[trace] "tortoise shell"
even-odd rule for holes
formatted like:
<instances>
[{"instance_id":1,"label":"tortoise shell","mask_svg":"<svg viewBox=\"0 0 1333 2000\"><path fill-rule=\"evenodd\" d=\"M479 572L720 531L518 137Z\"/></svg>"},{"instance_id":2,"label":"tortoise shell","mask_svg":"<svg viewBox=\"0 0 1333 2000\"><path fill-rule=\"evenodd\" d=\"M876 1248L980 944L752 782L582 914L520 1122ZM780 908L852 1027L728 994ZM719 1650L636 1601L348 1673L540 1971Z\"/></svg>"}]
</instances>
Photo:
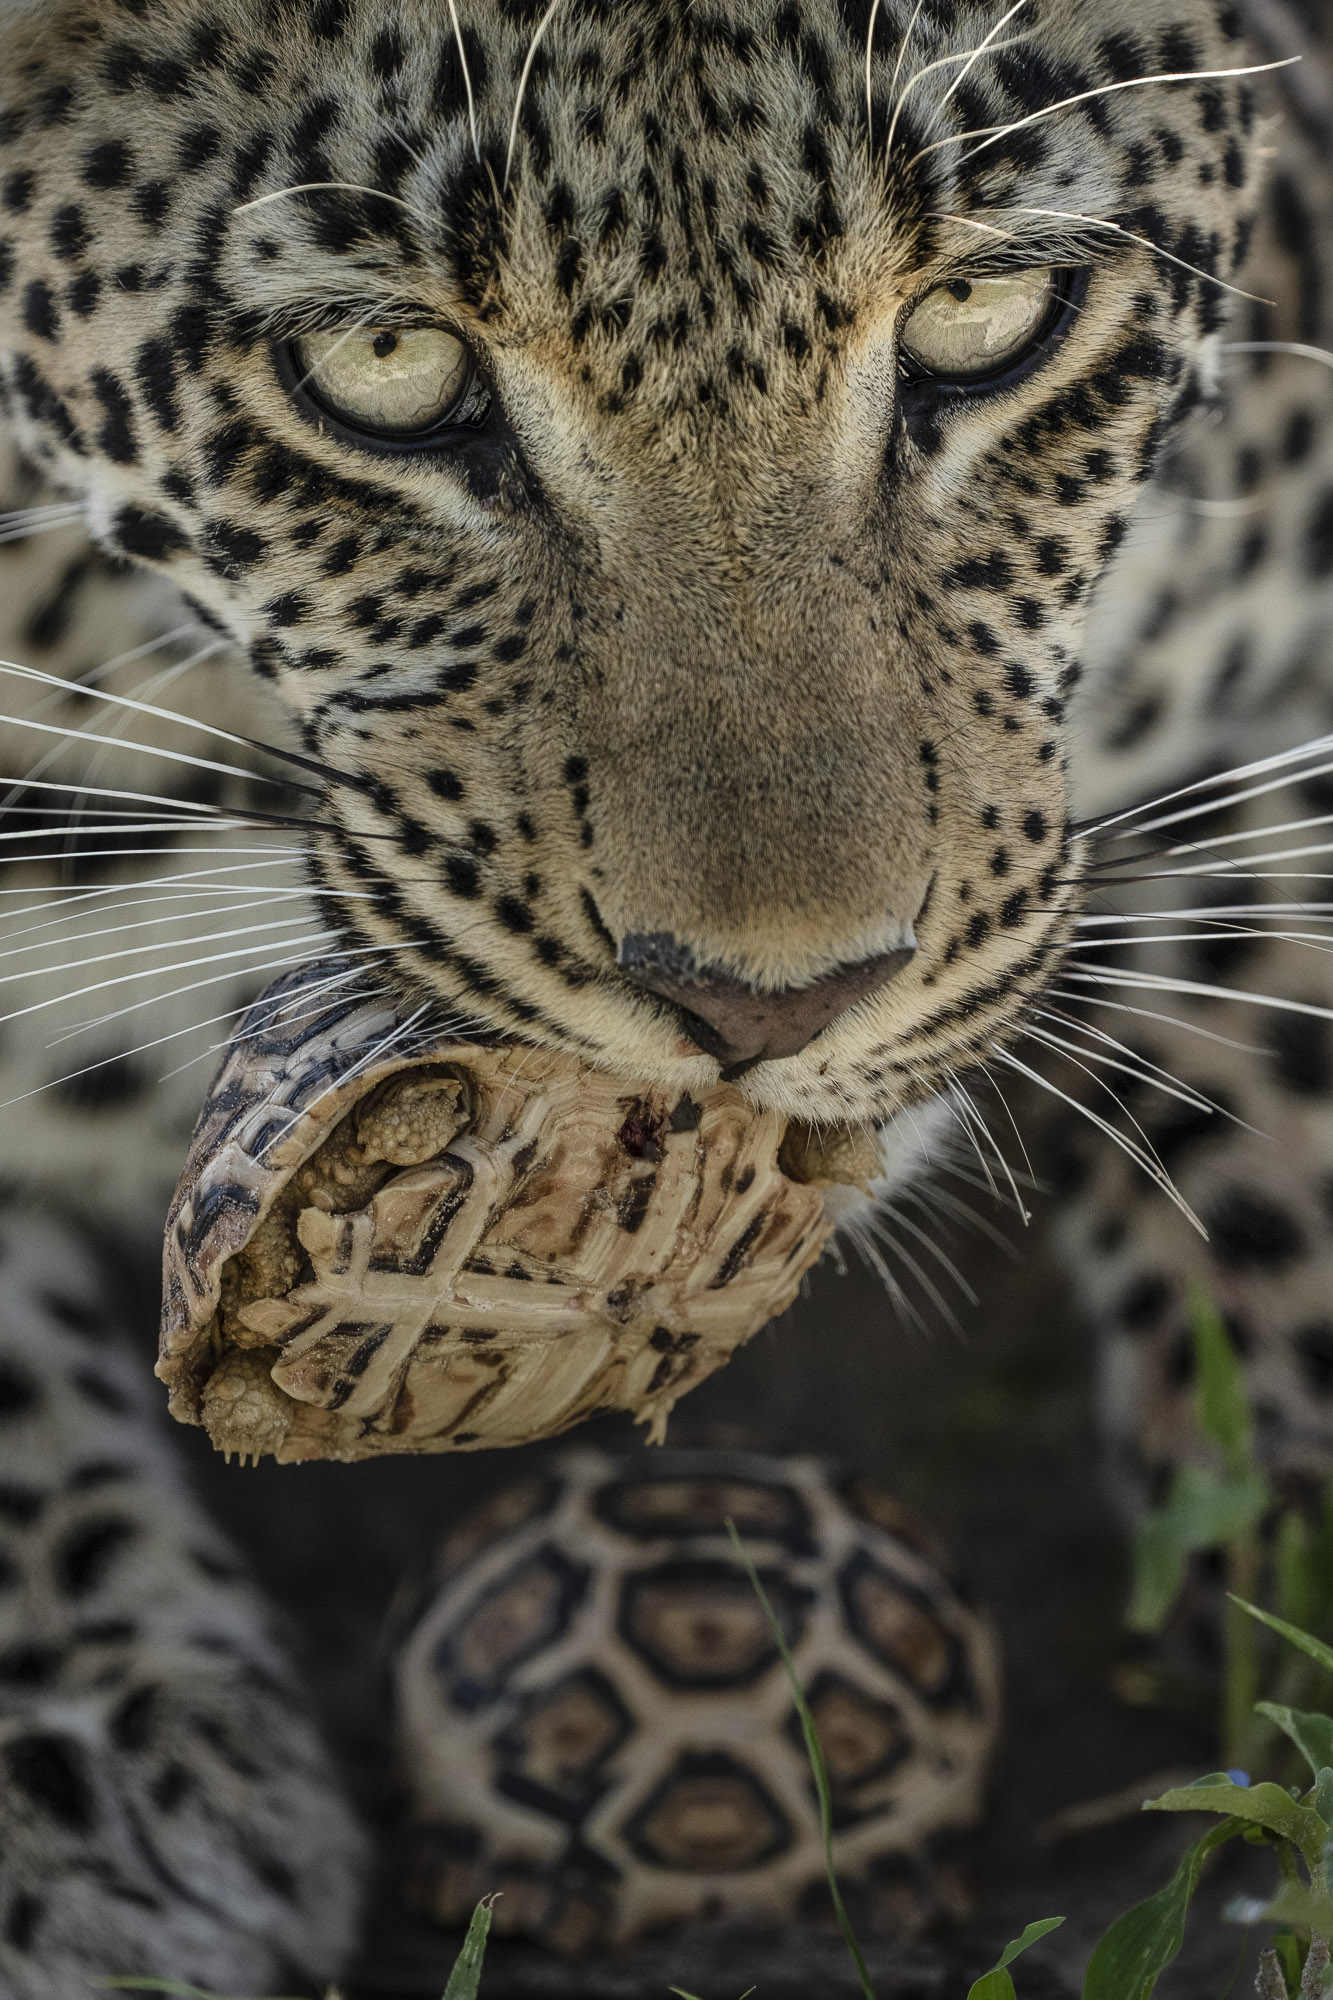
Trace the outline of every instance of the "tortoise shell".
<instances>
[{"instance_id":1,"label":"tortoise shell","mask_svg":"<svg viewBox=\"0 0 1333 2000\"><path fill-rule=\"evenodd\" d=\"M400 1767L414 1831L403 1866L411 1900L443 1924L463 1923L479 1897L498 1890L495 1925L572 1954L629 1943L660 1926L722 1916L784 1924L830 1916L819 1806L790 1688L764 1612L724 1526L732 1518L783 1627L828 1764L839 1884L859 1929L901 1935L963 1904L958 1837L980 1817L999 1710L997 1647L990 1627L946 1578L938 1551L908 1512L872 1488L841 1487L817 1460L676 1451L618 1459L580 1450L501 1490L446 1537L424 1582L396 1614L392 1670Z\"/></svg>"},{"instance_id":2,"label":"tortoise shell","mask_svg":"<svg viewBox=\"0 0 1333 2000\"><path fill-rule=\"evenodd\" d=\"M730 1082L691 1093L642 1088L560 1052L419 1028L416 1016L346 978L345 969L314 964L279 980L245 1016L213 1080L166 1227L160 1373L178 1419L203 1425L221 1450L290 1461L516 1445L557 1433L599 1410L630 1410L659 1442L674 1403L788 1304L832 1232L822 1186L872 1173L874 1162L848 1133L824 1138L752 1106Z\"/></svg>"}]
</instances>

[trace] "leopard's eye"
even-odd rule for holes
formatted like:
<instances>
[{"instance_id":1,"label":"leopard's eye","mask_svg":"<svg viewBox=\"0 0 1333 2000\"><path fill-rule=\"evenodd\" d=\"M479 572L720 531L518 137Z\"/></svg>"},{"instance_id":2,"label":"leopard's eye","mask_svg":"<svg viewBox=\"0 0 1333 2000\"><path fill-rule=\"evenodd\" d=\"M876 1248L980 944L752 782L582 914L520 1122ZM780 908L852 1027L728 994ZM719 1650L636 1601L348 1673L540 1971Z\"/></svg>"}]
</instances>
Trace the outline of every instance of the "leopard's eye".
<instances>
[{"instance_id":1,"label":"leopard's eye","mask_svg":"<svg viewBox=\"0 0 1333 2000\"><path fill-rule=\"evenodd\" d=\"M365 327L312 333L292 341L289 354L299 385L315 403L348 427L387 442L415 443L453 425L478 423L485 416L489 398L473 356L462 340L440 328Z\"/></svg>"},{"instance_id":2,"label":"leopard's eye","mask_svg":"<svg viewBox=\"0 0 1333 2000\"><path fill-rule=\"evenodd\" d=\"M931 376L956 382L976 381L1004 372L1033 348L1050 327L1060 306L1055 271L1049 267L991 277L957 278L933 289L911 314L901 335L902 353L910 365Z\"/></svg>"}]
</instances>

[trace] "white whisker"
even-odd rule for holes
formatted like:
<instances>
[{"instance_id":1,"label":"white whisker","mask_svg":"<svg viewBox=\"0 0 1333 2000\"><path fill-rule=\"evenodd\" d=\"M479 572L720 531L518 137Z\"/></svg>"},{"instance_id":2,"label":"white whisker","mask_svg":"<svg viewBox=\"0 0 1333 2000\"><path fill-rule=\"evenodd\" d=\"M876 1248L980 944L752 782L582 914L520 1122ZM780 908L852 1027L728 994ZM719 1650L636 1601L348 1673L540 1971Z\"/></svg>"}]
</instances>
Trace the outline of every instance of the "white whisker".
<instances>
[{"instance_id":1,"label":"white whisker","mask_svg":"<svg viewBox=\"0 0 1333 2000\"><path fill-rule=\"evenodd\" d=\"M534 30L518 81L509 132L502 186L508 190L522 107L539 45L562 0L550 0Z\"/></svg>"},{"instance_id":2,"label":"white whisker","mask_svg":"<svg viewBox=\"0 0 1333 2000\"><path fill-rule=\"evenodd\" d=\"M932 75L957 63L964 63L969 67L986 48L990 42L989 35L982 44L972 50L956 51L930 62L914 73L901 90L894 105L883 150L885 159L891 160L901 115L908 98L917 87ZM990 53L997 53L1013 44L1006 43L990 47ZM908 162L908 172L915 162ZM1027 0L1020 0L1020 4L1027 4Z\"/></svg>"},{"instance_id":3,"label":"white whisker","mask_svg":"<svg viewBox=\"0 0 1333 2000\"><path fill-rule=\"evenodd\" d=\"M447 0L457 46L467 105L469 125L475 160L479 166L481 157L475 99L456 0Z\"/></svg>"},{"instance_id":4,"label":"white whisker","mask_svg":"<svg viewBox=\"0 0 1333 2000\"><path fill-rule=\"evenodd\" d=\"M431 219L406 200L371 186L341 181L320 181L289 186L250 200L233 208L233 216L241 216L278 201L310 192L337 191L363 195L397 206L428 231L433 227Z\"/></svg>"},{"instance_id":5,"label":"white whisker","mask_svg":"<svg viewBox=\"0 0 1333 2000\"><path fill-rule=\"evenodd\" d=\"M1273 341L1224 342L1218 350L1223 353L1262 354L1275 354L1292 356L1312 361L1333 369L1333 351L1301 343Z\"/></svg>"},{"instance_id":6,"label":"white whisker","mask_svg":"<svg viewBox=\"0 0 1333 2000\"><path fill-rule=\"evenodd\" d=\"M1089 986L1164 993L1176 993L1307 1015L1316 1018L1333 1020L1333 1009L1276 995L1259 994L1206 982L1197 982L1170 975L1149 973L1097 971L1071 966L1065 968L1061 976Z\"/></svg>"},{"instance_id":7,"label":"white whisker","mask_svg":"<svg viewBox=\"0 0 1333 2000\"><path fill-rule=\"evenodd\" d=\"M1001 126L949 135L922 148L907 165L909 171L923 158L947 145L979 141L963 158L961 164L1015 133L1092 100L1134 89L1210 80L1222 80L1257 75L1289 67L1300 61L1298 56L1235 68L1187 72L1171 72L1121 80L1083 91Z\"/></svg>"},{"instance_id":8,"label":"white whisker","mask_svg":"<svg viewBox=\"0 0 1333 2000\"><path fill-rule=\"evenodd\" d=\"M281 759L290 761L288 753L273 746L256 745L252 739L184 714L96 688L87 687L82 690L92 699L154 717L245 748L260 748ZM322 796L317 788L292 779L274 779L248 769L217 764L204 767L249 780L257 779L269 784ZM57 676L9 661L0 661L0 673L69 691L70 684ZM197 763L201 761L179 753L179 762ZM151 754L174 756L178 754L152 748ZM150 748L142 745L124 745L125 748Z\"/></svg>"},{"instance_id":9,"label":"white whisker","mask_svg":"<svg viewBox=\"0 0 1333 2000\"><path fill-rule=\"evenodd\" d=\"M1265 1053L1260 1047L1240 1041L1208 1028L1188 1016L1170 1015L1122 1001L1113 1001L1098 995L1072 993L1065 989L1051 988L1050 996L1064 1001L1071 1005L1095 1008L1099 1011L1114 1011L1194 1034L1205 1040L1243 1054L1257 1056Z\"/></svg>"},{"instance_id":10,"label":"white whisker","mask_svg":"<svg viewBox=\"0 0 1333 2000\"><path fill-rule=\"evenodd\" d=\"M1246 781L1252 777L1275 770L1286 769L1308 757L1325 755L1333 750L1333 735L1325 735L1288 750L1197 780L1168 792L1152 800L1123 810L1079 829L1077 840L1104 839L1111 829L1175 801L1222 785ZM1119 839L1134 837L1151 829L1135 825L1115 837ZM1223 810L1234 801L1229 796L1210 805L1208 810ZM1297 781L1289 777L1286 782Z\"/></svg>"},{"instance_id":11,"label":"white whisker","mask_svg":"<svg viewBox=\"0 0 1333 2000\"><path fill-rule=\"evenodd\" d=\"M1134 1161L1167 1196L1195 1230L1207 1241L1207 1232L1156 1156L1121 1132L1091 1108L1070 1095L1012 1053L997 1047L993 1058L1067 1105L1104 1134Z\"/></svg>"},{"instance_id":12,"label":"white whisker","mask_svg":"<svg viewBox=\"0 0 1333 2000\"><path fill-rule=\"evenodd\" d=\"M1125 240L1134 242L1165 261L1234 296L1250 302L1272 307L1276 302L1240 288L1164 249L1152 240L1107 219L1073 212L1024 206L1013 212L1023 214L1078 223L1087 227L1107 231Z\"/></svg>"},{"instance_id":13,"label":"white whisker","mask_svg":"<svg viewBox=\"0 0 1333 2000\"><path fill-rule=\"evenodd\" d=\"M142 969L91 983L27 1005L0 1016L1 1025L64 1005L74 1000L118 986L142 984L146 975ZM178 962L169 967L153 968L168 977L198 965L215 964L225 961L234 966L244 959L263 955L274 948L281 950L286 940L274 939L261 945L239 948ZM291 943L336 938L336 933L329 931L311 932L307 930L291 932ZM96 1021L83 1021L69 1032L77 1033L117 1016L107 1014ZM155 995L137 1002L126 1011L135 1011L140 1007L159 1004L165 996Z\"/></svg>"},{"instance_id":14,"label":"white whisker","mask_svg":"<svg viewBox=\"0 0 1333 2000\"><path fill-rule=\"evenodd\" d=\"M962 69L942 97L937 108L937 114L943 113L981 56L991 50L995 39L1009 22L1028 4L1028 0L1016 0L1013 4L971 53ZM1026 40L1025 36L1002 46L1007 47L1017 46L1017 40Z\"/></svg>"},{"instance_id":15,"label":"white whisker","mask_svg":"<svg viewBox=\"0 0 1333 2000\"><path fill-rule=\"evenodd\" d=\"M307 947L279 953L267 966L252 968L247 976L252 978L281 967L289 969L320 959L354 958L366 964L371 958L388 956L395 952L414 948L411 941L370 949L359 946L345 947L335 932L314 933ZM53 1039L49 1046L54 1046L105 1026L118 1019L176 999L189 992L238 978L237 971L230 969L84 1020ZM330 950L322 949L330 940L336 948ZM169 969L174 972L187 968L178 966ZM143 978L141 974L129 977ZM227 954L234 958L240 954Z\"/></svg>"}]
</instances>

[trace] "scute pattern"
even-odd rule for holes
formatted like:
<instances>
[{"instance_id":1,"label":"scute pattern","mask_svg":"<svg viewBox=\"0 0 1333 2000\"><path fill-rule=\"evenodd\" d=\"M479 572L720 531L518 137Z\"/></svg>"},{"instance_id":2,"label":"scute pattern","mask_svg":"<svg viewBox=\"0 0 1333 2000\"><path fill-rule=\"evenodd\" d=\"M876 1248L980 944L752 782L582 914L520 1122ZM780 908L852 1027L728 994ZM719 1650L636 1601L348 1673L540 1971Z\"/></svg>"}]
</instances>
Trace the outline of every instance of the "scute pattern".
<instances>
[{"instance_id":1,"label":"scute pattern","mask_svg":"<svg viewBox=\"0 0 1333 2000\"><path fill-rule=\"evenodd\" d=\"M768 1622L724 1527L735 1517L808 1691L828 1757L842 1885L862 1920L897 1930L921 1923L962 1894L949 1846L977 1815L997 1720L998 1676L994 1637L937 1566L839 1492L816 1461L668 1451L644 1462L568 1453L540 1512L519 1523L525 1502L494 1501L476 1524L462 1523L395 1634L394 1686L404 1778L418 1830L412 1869L420 1902L448 1922L462 1919L483 1887L503 1889L496 1924L570 1951L626 1942L663 1924L735 1912L786 1923L797 1909L822 1914L824 1876L818 1807L798 1719Z\"/></svg>"}]
</instances>

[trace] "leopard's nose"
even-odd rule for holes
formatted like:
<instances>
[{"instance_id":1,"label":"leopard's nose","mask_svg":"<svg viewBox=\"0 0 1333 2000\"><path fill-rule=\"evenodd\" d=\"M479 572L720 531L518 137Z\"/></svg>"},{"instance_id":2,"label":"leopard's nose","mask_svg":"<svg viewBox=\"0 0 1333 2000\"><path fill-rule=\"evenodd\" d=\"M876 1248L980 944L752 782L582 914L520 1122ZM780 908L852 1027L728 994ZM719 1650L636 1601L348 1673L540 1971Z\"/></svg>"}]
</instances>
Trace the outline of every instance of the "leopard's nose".
<instances>
[{"instance_id":1,"label":"leopard's nose","mask_svg":"<svg viewBox=\"0 0 1333 2000\"><path fill-rule=\"evenodd\" d=\"M906 966L916 951L915 939L909 928L900 946L836 969L810 984L768 992L698 961L669 932L627 935L620 945L617 962L624 975L642 988L676 1004L690 1040L722 1065L724 1076L735 1077L763 1061L794 1056L847 1009L885 984Z\"/></svg>"}]
</instances>

